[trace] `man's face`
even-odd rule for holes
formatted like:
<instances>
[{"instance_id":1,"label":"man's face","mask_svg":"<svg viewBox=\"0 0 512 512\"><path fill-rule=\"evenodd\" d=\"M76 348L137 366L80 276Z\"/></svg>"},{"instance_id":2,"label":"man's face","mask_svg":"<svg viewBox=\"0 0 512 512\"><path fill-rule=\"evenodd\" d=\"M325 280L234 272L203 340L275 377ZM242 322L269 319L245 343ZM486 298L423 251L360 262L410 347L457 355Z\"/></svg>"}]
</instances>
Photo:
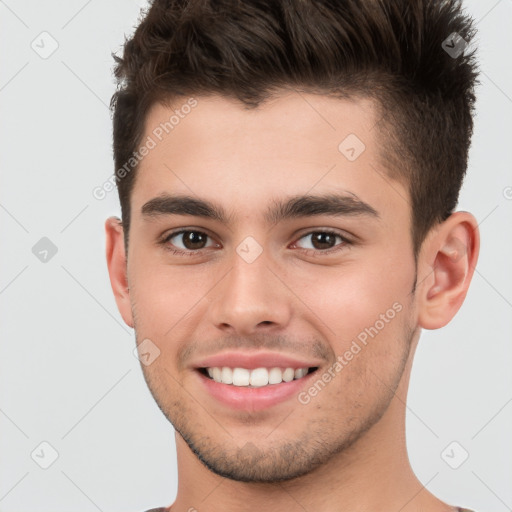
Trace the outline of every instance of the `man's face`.
<instances>
[{"instance_id":1,"label":"man's face","mask_svg":"<svg viewBox=\"0 0 512 512\"><path fill-rule=\"evenodd\" d=\"M141 368L159 407L199 458L214 472L241 481L271 481L304 475L362 437L387 411L408 361L413 331L417 324L413 290L415 267L410 234L410 207L406 187L388 178L378 156L376 114L371 102L338 100L316 95L284 94L257 110L245 110L238 104L222 97L198 97L195 105L160 142L153 131L186 102L175 101L172 108L156 105L148 115L143 143L149 135L158 143L141 162L131 200L131 223L127 273L134 325L138 342L157 358ZM173 203L169 198L181 195L212 204L222 215L211 215L196 203ZM207 367L216 379L230 380L230 370L212 370L216 367L235 368L236 385L211 380ZM285 368L317 369L301 378ZM291 374L295 380L261 386L268 378L289 380ZM335 195L340 199L327 203L324 198ZM317 200L311 205L302 196Z\"/></svg>"}]
</instances>

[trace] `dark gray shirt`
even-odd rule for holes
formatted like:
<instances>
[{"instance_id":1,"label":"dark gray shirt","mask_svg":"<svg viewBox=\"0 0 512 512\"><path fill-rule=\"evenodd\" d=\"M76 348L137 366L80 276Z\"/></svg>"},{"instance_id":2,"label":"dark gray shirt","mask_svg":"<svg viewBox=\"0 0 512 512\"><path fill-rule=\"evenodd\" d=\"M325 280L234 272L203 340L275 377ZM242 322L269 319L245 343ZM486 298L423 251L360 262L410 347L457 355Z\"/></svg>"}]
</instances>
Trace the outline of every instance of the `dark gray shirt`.
<instances>
[{"instance_id":1,"label":"dark gray shirt","mask_svg":"<svg viewBox=\"0 0 512 512\"><path fill-rule=\"evenodd\" d=\"M166 512L166 508L154 508L152 509L145 511L147 512ZM458 511L459 512L475 512L469 509L461 508L459 506Z\"/></svg>"}]
</instances>

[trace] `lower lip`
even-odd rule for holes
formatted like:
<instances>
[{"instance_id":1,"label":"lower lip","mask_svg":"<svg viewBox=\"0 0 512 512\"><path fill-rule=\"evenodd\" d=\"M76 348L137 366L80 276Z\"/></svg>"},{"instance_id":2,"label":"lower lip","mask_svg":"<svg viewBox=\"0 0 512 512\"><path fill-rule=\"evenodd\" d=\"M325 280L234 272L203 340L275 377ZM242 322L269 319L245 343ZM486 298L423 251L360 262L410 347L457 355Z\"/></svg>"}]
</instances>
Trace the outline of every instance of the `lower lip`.
<instances>
[{"instance_id":1,"label":"lower lip","mask_svg":"<svg viewBox=\"0 0 512 512\"><path fill-rule=\"evenodd\" d=\"M285 401L294 396L297 396L304 387L317 372L317 371L312 372L301 378L288 382L283 382L279 384L274 384L261 387L252 388L219 383L207 377L200 372L196 370L202 383L208 392L218 401L234 409L252 411L260 411L269 408Z\"/></svg>"}]
</instances>

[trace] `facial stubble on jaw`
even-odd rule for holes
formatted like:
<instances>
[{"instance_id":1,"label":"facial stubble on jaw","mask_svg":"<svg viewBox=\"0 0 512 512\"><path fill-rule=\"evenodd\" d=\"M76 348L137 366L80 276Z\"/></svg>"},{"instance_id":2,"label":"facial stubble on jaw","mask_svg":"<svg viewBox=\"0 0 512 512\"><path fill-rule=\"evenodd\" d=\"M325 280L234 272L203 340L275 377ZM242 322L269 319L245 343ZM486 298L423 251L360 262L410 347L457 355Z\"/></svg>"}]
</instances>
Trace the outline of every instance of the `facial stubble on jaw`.
<instances>
[{"instance_id":1,"label":"facial stubble on jaw","mask_svg":"<svg viewBox=\"0 0 512 512\"><path fill-rule=\"evenodd\" d=\"M175 394L175 399L170 402L160 398L166 396L163 381L172 377L164 371L155 380L145 368L144 376L159 408L188 446L207 469L220 476L241 482L268 483L292 480L313 472L337 455L346 451L374 425L378 422L387 410L404 371L408 358L414 330L410 329L407 336L407 348L403 353L402 361L395 370L393 382L387 386L386 392L378 404L366 418L361 418L359 424L354 426L351 431L341 435L337 431L339 426L332 421L327 430L325 426L326 419L313 417L295 440L289 440L263 448L250 441L240 445L223 425L221 419L214 417L193 398L188 403L203 408L206 414L206 420L190 422L192 418L197 418L198 413L179 396L180 392ZM282 429L289 422L293 423L293 413L278 428ZM215 439L215 431L219 432L218 436L223 439ZM181 384L173 381L175 388ZM316 408L309 411L315 414Z\"/></svg>"},{"instance_id":2,"label":"facial stubble on jaw","mask_svg":"<svg viewBox=\"0 0 512 512\"><path fill-rule=\"evenodd\" d=\"M414 327L403 325L402 332L406 341L401 360L395 371L393 382L387 385L387 393L368 417L362 419L358 427L353 429L341 438L333 440L332 433L338 426L332 422L330 429L325 429L325 420L313 418L297 439L264 449L249 441L235 448L236 444L228 431L221 425L220 421L203 408L214 427L218 426L225 441L219 443L207 433L215 431L206 425L193 428L189 419L197 417L197 413L186 406L177 392L176 399L169 403L159 398L167 394L164 382L170 379L177 390L181 389L186 392L177 379L164 369L157 378L151 378L149 368L142 367L145 380L159 408L190 449L207 469L218 475L235 481L259 483L271 483L289 481L313 472L319 467L326 464L335 456L348 450L374 425L380 420L388 408L404 372L408 360L415 331ZM417 277L415 271L414 284L409 296L413 302ZM293 420L293 414L282 423ZM199 402L193 398L191 402L199 406ZM134 327L137 334L136 322L134 314ZM249 413L248 422L251 418Z\"/></svg>"}]
</instances>

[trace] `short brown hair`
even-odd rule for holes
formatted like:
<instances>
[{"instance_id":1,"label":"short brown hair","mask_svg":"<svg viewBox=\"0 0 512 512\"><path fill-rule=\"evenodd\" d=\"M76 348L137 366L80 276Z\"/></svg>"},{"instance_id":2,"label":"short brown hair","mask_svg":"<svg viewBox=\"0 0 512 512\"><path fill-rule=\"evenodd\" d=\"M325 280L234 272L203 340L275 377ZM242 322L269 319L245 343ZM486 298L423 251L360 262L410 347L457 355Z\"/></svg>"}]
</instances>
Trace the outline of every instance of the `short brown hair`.
<instances>
[{"instance_id":1,"label":"short brown hair","mask_svg":"<svg viewBox=\"0 0 512 512\"><path fill-rule=\"evenodd\" d=\"M122 168L141 144L148 109L157 102L166 102L178 96L215 94L240 100L246 108L256 108L280 89L294 89L345 98L364 97L375 100L381 119L378 128L382 160L390 177L406 183L410 192L411 214L411 233L415 258L429 229L453 213L466 170L468 153L473 128L474 92L477 75L475 50L451 51L463 48L474 36L473 20L463 12L461 0L154 0L130 39L125 41L122 58L114 55L118 87L110 102L113 113L113 147L116 170ZM130 222L130 198L136 176L136 167L117 181L127 248Z\"/></svg>"}]
</instances>

